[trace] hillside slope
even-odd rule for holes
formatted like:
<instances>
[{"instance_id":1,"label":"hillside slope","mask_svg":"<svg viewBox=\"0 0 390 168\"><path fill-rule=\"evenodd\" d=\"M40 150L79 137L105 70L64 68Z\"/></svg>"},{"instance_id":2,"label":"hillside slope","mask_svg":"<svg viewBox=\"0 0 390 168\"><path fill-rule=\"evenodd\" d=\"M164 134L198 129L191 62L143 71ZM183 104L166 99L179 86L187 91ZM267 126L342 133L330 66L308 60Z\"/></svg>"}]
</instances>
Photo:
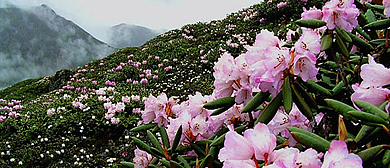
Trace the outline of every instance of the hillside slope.
<instances>
[{"instance_id":1,"label":"hillside slope","mask_svg":"<svg viewBox=\"0 0 390 168\"><path fill-rule=\"evenodd\" d=\"M245 46L253 44L257 33L264 28L272 30L280 36L284 35L287 27L295 28L295 24L290 24L291 19L299 18L303 7L321 6L324 1L315 1L303 2L299 0L291 0L288 5L281 8L277 8L278 1L259 4L229 15L225 19L206 23L201 22L184 26L180 29L167 32L156 37L138 48L123 48L104 58L75 69L70 72L70 76L62 75L56 75L39 79L25 81L4 90L0 91L0 107L4 107L0 111L0 165L13 166L20 164L24 166L41 165L39 166L67 167L77 165L84 167L95 167L112 166L123 160L132 160L135 146L128 136L136 136L143 137L144 133L135 133L128 131L137 124L139 115L135 113L143 107L142 98L165 92L169 97L182 95L181 100L188 99L186 95L198 93L211 94L213 87L213 77L212 73L214 64L222 54L226 51L236 56L245 51ZM109 112L112 106L118 109L112 116ZM62 89L49 89L54 83ZM11 107L13 112L9 115Z\"/></svg>"}]
</instances>

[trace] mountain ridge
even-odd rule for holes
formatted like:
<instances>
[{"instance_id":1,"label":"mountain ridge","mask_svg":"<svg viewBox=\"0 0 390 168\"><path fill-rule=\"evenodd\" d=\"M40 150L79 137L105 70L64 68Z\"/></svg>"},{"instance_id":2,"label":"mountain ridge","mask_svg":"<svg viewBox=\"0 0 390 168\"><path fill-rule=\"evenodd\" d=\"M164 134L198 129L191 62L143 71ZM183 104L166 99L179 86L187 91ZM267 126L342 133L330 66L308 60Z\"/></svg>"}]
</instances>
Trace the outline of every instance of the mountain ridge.
<instances>
[{"instance_id":1,"label":"mountain ridge","mask_svg":"<svg viewBox=\"0 0 390 168\"><path fill-rule=\"evenodd\" d=\"M0 59L2 60L0 64L0 87L4 87L22 79L31 78L48 75L53 73L60 69L69 68L74 68L88 62L102 57L115 50L115 49L98 40L72 22L58 15L46 5L35 7L27 10L15 7L9 8L0 8Z\"/></svg>"}]
</instances>

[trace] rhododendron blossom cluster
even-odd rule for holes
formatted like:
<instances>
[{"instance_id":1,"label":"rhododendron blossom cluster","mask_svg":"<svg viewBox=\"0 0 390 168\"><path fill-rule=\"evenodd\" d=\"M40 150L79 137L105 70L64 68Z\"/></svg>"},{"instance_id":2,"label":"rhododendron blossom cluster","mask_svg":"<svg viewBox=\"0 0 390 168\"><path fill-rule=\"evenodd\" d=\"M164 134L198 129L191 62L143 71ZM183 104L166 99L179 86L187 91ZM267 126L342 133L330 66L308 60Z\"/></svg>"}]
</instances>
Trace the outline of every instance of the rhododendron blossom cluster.
<instances>
[{"instance_id":1,"label":"rhododendron blossom cluster","mask_svg":"<svg viewBox=\"0 0 390 168\"><path fill-rule=\"evenodd\" d=\"M258 34L254 45L248 49L248 52L235 58L227 54L222 55L222 56L215 65L214 70L215 70L214 75L215 79L214 84L215 88L214 93L217 99L218 98L230 96L234 93L236 99L236 103L240 104L242 103L246 104L252 97L252 92L260 91L265 92L269 91L274 96L280 91L284 78L291 74L299 76L305 81L309 79L315 79L319 69L316 66L316 54L319 54L321 49L320 40L320 35L316 32L310 29L303 29L301 37L299 39L292 48L283 47L285 42L279 39L271 32L267 30L263 30Z\"/></svg>"},{"instance_id":2,"label":"rhododendron blossom cluster","mask_svg":"<svg viewBox=\"0 0 390 168\"><path fill-rule=\"evenodd\" d=\"M360 75L363 80L361 84L357 83L352 86L355 92L351 96L351 100L362 100L378 106L385 102L385 101L390 99L390 90L382 87L390 84L390 69L385 67L381 64L375 62L374 57L368 55L368 64L362 65ZM390 108L386 108L387 111Z\"/></svg>"},{"instance_id":3,"label":"rhododendron blossom cluster","mask_svg":"<svg viewBox=\"0 0 390 168\"><path fill-rule=\"evenodd\" d=\"M357 17L358 17L360 13L359 9L357 9L355 3L354 5L354 0L331 0L331 1L324 3L326 4L322 7L322 11L314 7L307 11L304 9L305 12L302 13L302 19L316 19L325 21L327 24L327 28L331 30L335 29L336 27L337 26L346 30L346 31L350 31L354 29L358 24L358 22Z\"/></svg>"}]
</instances>

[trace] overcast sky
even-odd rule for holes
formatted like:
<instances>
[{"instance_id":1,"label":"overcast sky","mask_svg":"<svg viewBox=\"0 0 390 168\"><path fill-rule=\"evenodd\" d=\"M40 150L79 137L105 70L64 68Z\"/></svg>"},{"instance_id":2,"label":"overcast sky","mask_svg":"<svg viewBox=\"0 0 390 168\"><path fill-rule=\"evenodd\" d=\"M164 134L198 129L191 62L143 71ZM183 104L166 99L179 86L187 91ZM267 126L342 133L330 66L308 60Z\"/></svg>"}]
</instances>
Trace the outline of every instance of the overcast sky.
<instances>
[{"instance_id":1,"label":"overcast sky","mask_svg":"<svg viewBox=\"0 0 390 168\"><path fill-rule=\"evenodd\" d=\"M153 29L165 29L167 30L177 28L189 23L195 23L199 21L210 21L216 19L221 19L231 13L260 2L260 0L8 0L20 7L27 7L45 4L54 9L56 13L74 22L98 38L104 41L104 36L102 32L109 27L122 23L129 23L144 26Z\"/></svg>"}]
</instances>

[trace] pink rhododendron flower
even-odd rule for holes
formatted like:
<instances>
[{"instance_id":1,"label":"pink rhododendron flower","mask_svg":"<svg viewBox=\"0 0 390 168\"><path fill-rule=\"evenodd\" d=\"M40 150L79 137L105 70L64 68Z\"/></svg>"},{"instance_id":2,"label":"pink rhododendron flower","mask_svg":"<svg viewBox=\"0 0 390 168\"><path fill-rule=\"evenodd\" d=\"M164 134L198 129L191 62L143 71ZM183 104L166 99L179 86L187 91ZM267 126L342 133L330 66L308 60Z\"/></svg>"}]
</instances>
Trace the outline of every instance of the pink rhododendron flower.
<instances>
[{"instance_id":1,"label":"pink rhododendron flower","mask_svg":"<svg viewBox=\"0 0 390 168\"><path fill-rule=\"evenodd\" d=\"M118 118L112 117L111 120L111 124L115 125L119 123L120 121L120 119Z\"/></svg>"},{"instance_id":2,"label":"pink rhododendron flower","mask_svg":"<svg viewBox=\"0 0 390 168\"><path fill-rule=\"evenodd\" d=\"M280 133L281 137L288 138L289 145L291 146L295 146L296 142L292 137L287 128L289 126L295 127L307 130L310 130L309 125L309 120L302 114L294 103L292 109L288 115L284 110L285 109L279 109L275 116L274 117L267 125L269 129L274 135L278 135Z\"/></svg>"},{"instance_id":3,"label":"pink rhododendron flower","mask_svg":"<svg viewBox=\"0 0 390 168\"><path fill-rule=\"evenodd\" d=\"M244 132L244 137L235 132L232 127L229 127L230 131L225 136L224 148L221 149L218 156L219 160L224 161L224 167L234 163L230 161L236 162L234 161L242 161L250 165L254 165L249 162L255 162L250 159L264 160L265 164L267 165L272 154L276 146L276 139L275 135L271 134L266 125L262 123L258 123L253 129L249 129Z\"/></svg>"},{"instance_id":4,"label":"pink rhododendron flower","mask_svg":"<svg viewBox=\"0 0 390 168\"><path fill-rule=\"evenodd\" d=\"M351 95L351 99L352 101L357 100L362 100L370 103L376 106L382 105L381 104L386 101L390 99L390 90L386 88L376 87L369 87L367 88L363 87L357 83L353 85L352 86L352 87L355 92Z\"/></svg>"},{"instance_id":5,"label":"pink rhododendron flower","mask_svg":"<svg viewBox=\"0 0 390 168\"><path fill-rule=\"evenodd\" d=\"M199 115L204 117L205 118L209 117L209 116L211 113L211 111L204 108L203 109L203 105L215 99L214 98L213 96L203 96L200 92L196 92L196 94L194 95L189 95L188 98L188 106L186 106L192 118L194 118Z\"/></svg>"},{"instance_id":6,"label":"pink rhododendron flower","mask_svg":"<svg viewBox=\"0 0 390 168\"><path fill-rule=\"evenodd\" d=\"M55 113L55 109L53 108L49 108L51 109L48 109L46 114L49 115L51 115Z\"/></svg>"},{"instance_id":7,"label":"pink rhododendron flower","mask_svg":"<svg viewBox=\"0 0 390 168\"><path fill-rule=\"evenodd\" d=\"M6 117L1 115L0 116L0 123L5 122Z\"/></svg>"},{"instance_id":8,"label":"pink rhododendron flower","mask_svg":"<svg viewBox=\"0 0 390 168\"><path fill-rule=\"evenodd\" d=\"M169 118L173 116L172 106L176 105L178 100L177 100L173 98L168 99L165 93L161 93L158 97L153 97L155 96L151 95L145 100L145 109L141 116L144 122L147 123L151 122L152 120L160 126L162 125L166 126L168 124Z\"/></svg>"},{"instance_id":9,"label":"pink rhododendron flower","mask_svg":"<svg viewBox=\"0 0 390 168\"><path fill-rule=\"evenodd\" d=\"M385 8L384 13L386 16L387 17L389 17L390 15L390 0L383 0L382 3Z\"/></svg>"},{"instance_id":10,"label":"pink rhododendron flower","mask_svg":"<svg viewBox=\"0 0 390 168\"><path fill-rule=\"evenodd\" d=\"M140 100L140 96L136 95L132 95L131 97L132 101L138 102Z\"/></svg>"},{"instance_id":11,"label":"pink rhododendron flower","mask_svg":"<svg viewBox=\"0 0 390 168\"><path fill-rule=\"evenodd\" d=\"M252 160L228 160L223 163L223 168L240 168L238 167L247 168L256 168L255 162Z\"/></svg>"},{"instance_id":12,"label":"pink rhododendron flower","mask_svg":"<svg viewBox=\"0 0 390 168\"><path fill-rule=\"evenodd\" d=\"M276 136L270 132L268 128L265 124L261 123L259 123L253 128L255 129L249 129L244 132L244 136L252 145L253 146L256 159L261 160L265 160L266 163L269 158L268 158L271 154L275 148L277 144L276 143Z\"/></svg>"},{"instance_id":13,"label":"pink rhododendron flower","mask_svg":"<svg viewBox=\"0 0 390 168\"><path fill-rule=\"evenodd\" d=\"M326 22L327 22L327 27L332 30L337 26L346 30L347 31L352 31L358 24L357 17L359 16L360 12L353 3L354 3L354 0L332 0L330 1L325 3L325 4L322 9L323 13L323 17L322 20Z\"/></svg>"},{"instance_id":14,"label":"pink rhododendron flower","mask_svg":"<svg viewBox=\"0 0 390 168\"><path fill-rule=\"evenodd\" d=\"M115 70L117 71L121 71L122 70L122 66L120 65L116 67Z\"/></svg>"},{"instance_id":15,"label":"pink rhododendron flower","mask_svg":"<svg viewBox=\"0 0 390 168\"><path fill-rule=\"evenodd\" d=\"M228 161L233 160L237 160L242 161L249 162L253 161L251 159L254 154L254 149L252 145L247 139L240 135L231 128L229 127L230 131L226 134L224 144L224 146L220 151L218 155L219 160L224 161L225 161L223 165L227 164L225 162Z\"/></svg>"},{"instance_id":16,"label":"pink rhododendron flower","mask_svg":"<svg viewBox=\"0 0 390 168\"><path fill-rule=\"evenodd\" d=\"M316 79L316 76L319 70L320 69L315 66L317 58L311 53L307 51L306 52L301 54L295 55L294 60L293 73L296 75L300 76L302 79L302 80L306 81L309 79Z\"/></svg>"},{"instance_id":17,"label":"pink rhododendron flower","mask_svg":"<svg viewBox=\"0 0 390 168\"><path fill-rule=\"evenodd\" d=\"M287 5L287 2L281 2L277 4L277 8L281 8Z\"/></svg>"},{"instance_id":18,"label":"pink rhododendron flower","mask_svg":"<svg viewBox=\"0 0 390 168\"><path fill-rule=\"evenodd\" d=\"M301 18L304 19L313 19L322 20L323 14L321 10L316 8L314 5L313 7L312 7L308 10L307 11L305 7L303 7L304 12L301 14Z\"/></svg>"},{"instance_id":19,"label":"pink rhododendron flower","mask_svg":"<svg viewBox=\"0 0 390 168\"><path fill-rule=\"evenodd\" d=\"M152 161L153 157L149 154L148 153L137 148L137 149L134 150L135 157L133 159L134 164L134 168L143 168L148 167L149 163Z\"/></svg>"},{"instance_id":20,"label":"pink rhododendron flower","mask_svg":"<svg viewBox=\"0 0 390 168\"><path fill-rule=\"evenodd\" d=\"M322 158L322 154L320 154L315 150L311 148L310 148L303 152L301 152L299 153L296 159L295 164L297 167L306 168L320 168L322 164L321 160L320 159Z\"/></svg>"},{"instance_id":21,"label":"pink rhododendron flower","mask_svg":"<svg viewBox=\"0 0 390 168\"><path fill-rule=\"evenodd\" d=\"M229 54L225 53L218 61L215 65L213 74L215 79L214 84L215 88L214 93L216 98L231 96L235 90L236 99L235 100L237 104L245 103L249 101L252 97L252 87L249 86L249 78L247 69L250 68L246 62L245 55L241 55L235 59Z\"/></svg>"},{"instance_id":22,"label":"pink rhododendron flower","mask_svg":"<svg viewBox=\"0 0 390 168\"><path fill-rule=\"evenodd\" d=\"M169 123L170 123L167 127L167 132L170 143L172 146L175 137L180 126L182 126L182 134L179 145L180 144L182 144L186 137L185 133L188 129L189 131L189 123L191 122L191 118L190 114L186 111L182 112L178 117L179 118L172 119L171 117Z\"/></svg>"},{"instance_id":23,"label":"pink rhododendron flower","mask_svg":"<svg viewBox=\"0 0 390 168\"><path fill-rule=\"evenodd\" d=\"M278 150L274 151L270 157L270 162L271 164L267 166L264 166L264 168L320 168L322 163L321 164L320 157L321 155L317 153L318 152L313 149L309 148L305 152L301 152L298 150L299 149L286 147Z\"/></svg>"},{"instance_id":24,"label":"pink rhododendron flower","mask_svg":"<svg viewBox=\"0 0 390 168\"><path fill-rule=\"evenodd\" d=\"M122 102L123 102L127 104L129 103L131 99L130 98L129 96L122 96L122 100L121 98Z\"/></svg>"},{"instance_id":25,"label":"pink rhododendron flower","mask_svg":"<svg viewBox=\"0 0 390 168\"><path fill-rule=\"evenodd\" d=\"M375 86L373 87L384 86L390 84L390 69L383 66L382 64L376 63L373 57L369 55L368 58L368 64L366 64L362 65L360 75L363 80L361 84L361 87L366 87Z\"/></svg>"},{"instance_id":26,"label":"pink rhododendron flower","mask_svg":"<svg viewBox=\"0 0 390 168\"><path fill-rule=\"evenodd\" d=\"M266 30L262 30L261 33L256 36L256 40L253 47L249 48L247 53L245 53L245 57L246 61L249 66L248 71L250 78L250 84L255 88L259 88L263 92L269 91L275 96L280 89L282 82L283 72L288 66L290 62L291 57L289 49L281 46L283 46L284 42L278 39L273 33Z\"/></svg>"},{"instance_id":27,"label":"pink rhododendron flower","mask_svg":"<svg viewBox=\"0 0 390 168\"><path fill-rule=\"evenodd\" d=\"M148 82L148 80L146 78L142 78L140 81L141 84L147 84Z\"/></svg>"},{"instance_id":28,"label":"pink rhododendron flower","mask_svg":"<svg viewBox=\"0 0 390 168\"><path fill-rule=\"evenodd\" d=\"M302 34L294 46L295 52L298 53L302 54L306 52L307 51L313 54L319 54L321 49L320 38L321 38L319 34L311 29L302 28Z\"/></svg>"},{"instance_id":29,"label":"pink rhododendron flower","mask_svg":"<svg viewBox=\"0 0 390 168\"><path fill-rule=\"evenodd\" d=\"M346 143L344 141L336 140L331 142L329 149L325 154L324 157L324 161L321 167L322 168L363 168L362 164L362 160L358 155L351 153L349 153Z\"/></svg>"},{"instance_id":30,"label":"pink rhododendron flower","mask_svg":"<svg viewBox=\"0 0 390 168\"><path fill-rule=\"evenodd\" d=\"M115 105L115 110L118 112L123 112L125 109L125 104L122 102L120 102Z\"/></svg>"}]
</instances>

